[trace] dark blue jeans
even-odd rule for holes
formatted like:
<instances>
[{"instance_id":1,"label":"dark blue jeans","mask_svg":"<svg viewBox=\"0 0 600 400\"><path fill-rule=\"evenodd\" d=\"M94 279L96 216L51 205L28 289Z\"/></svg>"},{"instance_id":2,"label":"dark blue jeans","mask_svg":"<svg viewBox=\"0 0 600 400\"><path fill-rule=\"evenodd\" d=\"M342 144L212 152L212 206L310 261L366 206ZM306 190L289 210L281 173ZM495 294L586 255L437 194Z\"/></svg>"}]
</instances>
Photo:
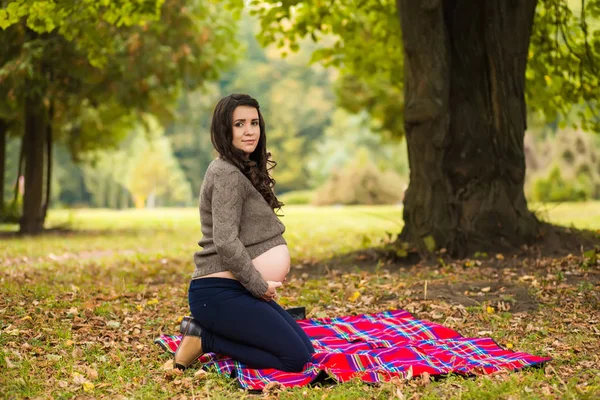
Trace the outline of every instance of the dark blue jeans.
<instances>
[{"instance_id":1,"label":"dark blue jeans","mask_svg":"<svg viewBox=\"0 0 600 400\"><path fill-rule=\"evenodd\" d=\"M222 278L202 278L191 281L188 294L191 314L199 323L202 328L202 343L203 351L226 355L255 369L270 368L291 372L300 372L311 358L314 350L309 338L292 317L274 301L266 302L251 295L238 280Z\"/></svg>"}]
</instances>

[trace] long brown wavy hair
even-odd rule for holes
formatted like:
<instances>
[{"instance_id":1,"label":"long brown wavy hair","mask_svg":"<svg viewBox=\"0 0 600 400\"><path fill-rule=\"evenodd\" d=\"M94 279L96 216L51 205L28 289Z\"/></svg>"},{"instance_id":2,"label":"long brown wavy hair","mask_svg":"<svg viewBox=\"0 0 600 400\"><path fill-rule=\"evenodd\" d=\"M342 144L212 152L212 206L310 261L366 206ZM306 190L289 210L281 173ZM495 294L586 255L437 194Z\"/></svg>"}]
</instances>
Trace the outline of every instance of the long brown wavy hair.
<instances>
[{"instance_id":1,"label":"long brown wavy hair","mask_svg":"<svg viewBox=\"0 0 600 400\"><path fill-rule=\"evenodd\" d=\"M271 153L266 150L267 139L264 120L261 113L258 101L246 94L231 94L219 101L215 108L211 124L211 139L213 146L221 158L225 159L240 169L273 210L280 209L284 204L277 199L273 189L276 182L268 173L278 164L270 159ZM260 137L255 151L247 158L245 152L234 147L232 143L233 137L233 112L239 106L249 106L257 109L259 119Z\"/></svg>"}]
</instances>

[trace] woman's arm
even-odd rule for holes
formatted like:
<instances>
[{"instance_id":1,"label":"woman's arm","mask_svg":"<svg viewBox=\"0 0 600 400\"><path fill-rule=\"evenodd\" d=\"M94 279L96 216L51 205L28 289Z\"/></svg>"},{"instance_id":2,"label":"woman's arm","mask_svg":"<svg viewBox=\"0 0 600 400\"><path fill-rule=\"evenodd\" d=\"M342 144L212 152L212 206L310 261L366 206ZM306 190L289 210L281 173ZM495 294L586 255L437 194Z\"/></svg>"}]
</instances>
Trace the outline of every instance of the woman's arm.
<instances>
[{"instance_id":1,"label":"woman's arm","mask_svg":"<svg viewBox=\"0 0 600 400\"><path fill-rule=\"evenodd\" d=\"M254 297L261 298L267 291L268 285L254 266L250 257L245 247L239 238L240 222L243 204L246 193L239 171L233 168L219 168L215 170L211 203L213 226L213 239L217 253L227 267L233 274Z\"/></svg>"}]
</instances>

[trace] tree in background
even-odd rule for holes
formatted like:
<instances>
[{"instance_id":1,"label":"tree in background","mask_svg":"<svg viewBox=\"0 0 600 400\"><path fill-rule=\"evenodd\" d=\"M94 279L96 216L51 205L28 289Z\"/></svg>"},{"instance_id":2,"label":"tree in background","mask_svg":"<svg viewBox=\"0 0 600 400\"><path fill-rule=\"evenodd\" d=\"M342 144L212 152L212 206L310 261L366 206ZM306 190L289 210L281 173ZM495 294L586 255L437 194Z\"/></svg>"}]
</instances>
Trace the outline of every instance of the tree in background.
<instances>
[{"instance_id":1,"label":"tree in background","mask_svg":"<svg viewBox=\"0 0 600 400\"><path fill-rule=\"evenodd\" d=\"M133 197L136 208L147 206L151 208L157 205L157 201L167 205L189 205L192 197L191 187L173 154L169 140L164 137L157 122L151 122L152 126L149 140L141 132L137 132L132 147L136 154L131 160L123 182Z\"/></svg>"},{"instance_id":2,"label":"tree in background","mask_svg":"<svg viewBox=\"0 0 600 400\"><path fill-rule=\"evenodd\" d=\"M218 74L234 57L236 45L233 36L235 28L230 11L217 1L151 0L107 2L51 2L31 1L4 1L0 10L0 20L2 48L0 74L0 120L9 122L11 135L23 136L19 172L24 168L25 192L20 232L31 234L41 232L50 198L52 154L52 145L57 140L65 143L76 160L86 153L101 148L114 147L137 121L140 112L151 112L164 121L171 118L170 106L182 87L190 89L217 78Z\"/></svg>"},{"instance_id":3,"label":"tree in background","mask_svg":"<svg viewBox=\"0 0 600 400\"><path fill-rule=\"evenodd\" d=\"M362 204L371 205L396 204L402 201L405 184L400 176L391 169L383 170L374 163L367 148L363 147L356 150L354 159L341 168L333 170L324 184L315 193L312 203L318 205L329 205L336 204L355 205Z\"/></svg>"},{"instance_id":4,"label":"tree in background","mask_svg":"<svg viewBox=\"0 0 600 400\"><path fill-rule=\"evenodd\" d=\"M220 98L235 92L248 93L259 101L267 125L268 149L279 164L272 172L277 182L276 187L277 193L308 188L309 182L306 160L312 152L315 144L329 123L335 100L332 87L333 71L318 65L307 65L312 53L311 43L300 43L298 51L282 60L281 55L284 50L273 46L262 48L255 38L257 30L257 19L243 13L237 38L241 45L239 61L223 74L219 81L200 90L181 93L173 122L167 126L166 134L172 144L174 152L192 186L195 198L197 197L206 168L215 155L210 140L210 121L214 107Z\"/></svg>"},{"instance_id":5,"label":"tree in background","mask_svg":"<svg viewBox=\"0 0 600 400\"><path fill-rule=\"evenodd\" d=\"M526 126L526 96L530 107L541 110L548 118L563 118L574 103L579 108L582 125L597 127L600 34L588 21L600 15L600 0L583 1L578 14L574 14L565 0L477 1L434 0L422 2L373 0L325 3L319 0L277 2L270 0L252 2L261 18L263 43L277 42L290 49L301 37L310 36L316 41L324 35L335 35L335 43L316 53L315 59L342 65L346 72L360 77L373 94L388 86L404 89L404 98L397 98L398 105L404 105L404 130L407 140L411 175L404 208L405 226L399 240L409 242L424 252L444 247L455 256L495 245L516 245L534 240L540 232L540 223L528 209L524 194L525 163L523 137ZM374 74L383 83L371 84Z\"/></svg>"},{"instance_id":6,"label":"tree in background","mask_svg":"<svg viewBox=\"0 0 600 400\"><path fill-rule=\"evenodd\" d=\"M405 142L392 139L386 139L381 135L373 134L380 129L379 121L374 119L364 110L358 114L351 114L343 109L337 109L332 115L332 124L326 128L322 137L314 145L314 152L307 157L307 167L311 178L310 183L312 187L319 187L325 183L334 171L338 171L356 160L360 151L365 151L372 163L381 171L391 171L400 176L408 178L408 161Z\"/></svg>"},{"instance_id":7,"label":"tree in background","mask_svg":"<svg viewBox=\"0 0 600 400\"><path fill-rule=\"evenodd\" d=\"M210 123L214 107L222 96L218 83L209 83L204 88L194 91L184 91L179 98L174 120L166 128L165 135L168 139L173 150L174 155L192 189L193 197L197 199L205 171L215 155L213 149L210 136Z\"/></svg>"}]
</instances>

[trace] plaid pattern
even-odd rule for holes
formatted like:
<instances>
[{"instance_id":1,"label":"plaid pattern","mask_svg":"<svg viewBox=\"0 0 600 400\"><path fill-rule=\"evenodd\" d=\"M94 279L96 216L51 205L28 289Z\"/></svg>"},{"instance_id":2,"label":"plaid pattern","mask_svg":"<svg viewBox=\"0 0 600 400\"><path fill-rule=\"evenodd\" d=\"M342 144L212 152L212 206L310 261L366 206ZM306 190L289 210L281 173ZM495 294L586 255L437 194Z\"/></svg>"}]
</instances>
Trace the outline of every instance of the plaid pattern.
<instances>
[{"instance_id":1,"label":"plaid pattern","mask_svg":"<svg viewBox=\"0 0 600 400\"><path fill-rule=\"evenodd\" d=\"M260 390L270 382L276 381L288 387L308 385L323 371L341 383L356 378L372 383L386 381L395 376L406 378L428 372L431 376L451 373L466 374L486 374L501 370L515 370L544 363L552 359L504 349L490 338L465 338L455 331L433 322L415 319L409 312L396 310L364 315L302 320L297 321L310 338L316 351L312 359L301 373L290 373L272 369L248 369L243 364L224 356L218 356L213 353L203 354L199 360L206 367L214 366L219 373L235 377L244 389ZM154 341L173 354L180 342L180 336L162 335Z\"/></svg>"}]
</instances>

